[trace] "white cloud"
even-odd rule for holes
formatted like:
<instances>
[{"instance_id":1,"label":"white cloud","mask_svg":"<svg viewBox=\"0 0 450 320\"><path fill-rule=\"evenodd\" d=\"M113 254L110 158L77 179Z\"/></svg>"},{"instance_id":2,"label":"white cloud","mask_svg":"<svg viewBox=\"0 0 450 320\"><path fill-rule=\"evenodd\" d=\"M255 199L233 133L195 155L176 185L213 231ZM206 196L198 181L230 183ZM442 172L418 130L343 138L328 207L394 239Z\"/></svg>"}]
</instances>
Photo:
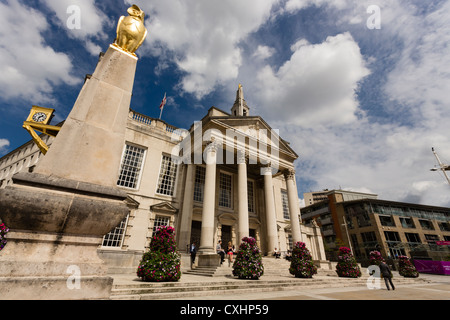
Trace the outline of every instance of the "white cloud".
<instances>
[{"instance_id":1,"label":"white cloud","mask_svg":"<svg viewBox=\"0 0 450 320\"><path fill-rule=\"evenodd\" d=\"M9 140L5 139L0 139L0 155L2 155L10 145L10 144Z\"/></svg>"},{"instance_id":2,"label":"white cloud","mask_svg":"<svg viewBox=\"0 0 450 320\"><path fill-rule=\"evenodd\" d=\"M97 55L101 52L101 48L93 42L96 40L101 39L105 39L107 36L103 30L103 28L108 22L107 16L100 10L97 7L94 0L42 0L56 15L59 25L66 30L69 37L84 41L86 49L93 55ZM76 21L80 21L79 26L74 27L73 22ZM74 7L78 10L68 10L71 7ZM113 42L115 36L112 36L111 43Z\"/></svg>"},{"instance_id":3,"label":"white cloud","mask_svg":"<svg viewBox=\"0 0 450 320\"><path fill-rule=\"evenodd\" d=\"M264 60L271 57L275 53L275 49L267 46L262 45L258 45L258 46L254 53L253 52L253 57L257 59Z\"/></svg>"},{"instance_id":4,"label":"white cloud","mask_svg":"<svg viewBox=\"0 0 450 320\"><path fill-rule=\"evenodd\" d=\"M376 193L383 199L444 206L450 206L450 189L443 176L429 170L436 163L430 147L439 145L441 157L450 160L450 140L448 132L450 97L447 92L450 85L450 75L443 66L450 65L450 26L447 19L450 14L450 3L446 2L429 9L429 13L422 15L420 9L404 1L380 1L382 31L368 31L364 25L368 17L366 10L371 1L354 2L350 1L287 1L285 8L287 12L294 13L312 4L328 6L330 17L335 16L340 29L361 24L360 33L367 32L366 37L384 37L397 40L396 44L385 42L386 52L392 52L399 57L394 66L385 76L387 80L382 88L391 102L381 106L392 118L379 118L375 122L359 111L357 99L353 94L359 80L368 74L364 61L383 64L372 57L361 57L357 43L348 36L340 35L341 39L328 38L326 42L313 46L303 40L292 46L292 57L277 70L267 65L258 74L258 110L263 110L269 123L278 127L282 135L301 156L296 166L300 179L316 182L310 188L321 190L325 188L339 188ZM352 58L346 57L346 53L353 52Z\"/></svg>"},{"instance_id":5,"label":"white cloud","mask_svg":"<svg viewBox=\"0 0 450 320\"><path fill-rule=\"evenodd\" d=\"M294 14L311 5L322 6L337 25L339 30L359 30L359 38L381 37L398 42L378 42L399 57L393 69L387 69L384 93L399 104L388 103L380 107L391 114L393 118L379 118L376 123L360 109L356 91L361 80L370 74L369 66L384 62L361 54L355 35L347 32L328 37L323 43L311 44L303 39L292 44L290 58L275 67L268 64L276 51L262 43L255 43L247 58L239 45L254 31L267 21L272 8L279 1L214 1L200 0L188 4L180 0L155 0L140 5L147 14L146 23L150 35L138 54L149 54L160 57L159 71L165 69L169 62L175 62L182 74L182 80L179 85L182 91L194 94L199 99L212 92L218 85L236 82L237 76L247 90L246 97L253 114L262 115L274 128L278 128L283 136L300 155L297 166L299 178L315 182L314 187L319 190L326 188L343 188L380 194L381 199L402 200L427 204L450 205L450 193L442 178L429 170L435 162L430 147L440 147L443 156L450 159L450 139L447 134L450 117L446 111L450 101L446 91L450 84L448 74L442 66L450 65L448 18L450 4L446 2L433 9L424 17L414 5L402 0L378 1L381 11L381 30L368 30L365 23L368 18L367 8L373 1L288 0L276 14L278 19L284 14ZM248 65L243 65L244 58L249 60Z\"/></svg>"},{"instance_id":6,"label":"white cloud","mask_svg":"<svg viewBox=\"0 0 450 320\"><path fill-rule=\"evenodd\" d=\"M45 32L48 32L49 26L45 18L41 13L22 4L16 0L11 0L6 4L0 2L0 19L3 23L0 33L0 74L0 95L5 99L21 98L26 99L33 99L34 103L51 101L52 86L64 83L72 86L80 81L69 74L73 68L71 62L67 55L55 51L45 43Z\"/></svg>"},{"instance_id":7,"label":"white cloud","mask_svg":"<svg viewBox=\"0 0 450 320\"><path fill-rule=\"evenodd\" d=\"M178 0L157 0L155 1L142 3L141 7L147 14L146 26L150 31L148 40L144 44L140 54L147 52L157 55L173 55L177 66L184 74L180 87L183 91L193 94L199 99L213 91L217 84L237 79L242 61L242 54L239 44L250 33L257 30L268 18L273 4L278 3L278 0L249 0L245 1L231 0L227 1L211 0L200 0L189 2ZM131 4L131 0L126 2Z\"/></svg>"},{"instance_id":8,"label":"white cloud","mask_svg":"<svg viewBox=\"0 0 450 320\"><path fill-rule=\"evenodd\" d=\"M291 46L292 54L291 58L275 71L268 64L256 75L257 85L256 97L261 105L260 111L269 118L273 118L283 122L304 127L313 127L319 124L324 125L335 125L348 124L356 120L356 114L358 110L358 104L355 94L359 81L369 74L358 45L349 33L345 33L332 37L328 37L326 41L320 44L312 45L303 39Z\"/></svg>"},{"instance_id":9,"label":"white cloud","mask_svg":"<svg viewBox=\"0 0 450 320\"><path fill-rule=\"evenodd\" d=\"M326 4L331 5L339 9L345 8L347 4L348 0L288 0L285 5L285 10L290 13L293 13L306 8L313 5L317 6L328 5ZM351 1L354 2L356 1Z\"/></svg>"}]
</instances>

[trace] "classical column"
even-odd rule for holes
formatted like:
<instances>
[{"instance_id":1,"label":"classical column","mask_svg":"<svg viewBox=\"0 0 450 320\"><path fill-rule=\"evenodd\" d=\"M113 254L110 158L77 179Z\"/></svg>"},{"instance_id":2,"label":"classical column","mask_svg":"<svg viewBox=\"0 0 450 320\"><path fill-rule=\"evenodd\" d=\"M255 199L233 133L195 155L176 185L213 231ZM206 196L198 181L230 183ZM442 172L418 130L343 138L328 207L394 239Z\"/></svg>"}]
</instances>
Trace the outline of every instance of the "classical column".
<instances>
[{"instance_id":1,"label":"classical column","mask_svg":"<svg viewBox=\"0 0 450 320\"><path fill-rule=\"evenodd\" d=\"M264 184L265 206L266 216L267 232L267 236L268 254L272 253L275 248L279 248L278 241L278 233L275 208L273 188L272 167L268 166L261 168L261 171L264 176Z\"/></svg>"},{"instance_id":2,"label":"classical column","mask_svg":"<svg viewBox=\"0 0 450 320\"><path fill-rule=\"evenodd\" d=\"M187 164L186 180L185 185L184 192L183 205L181 214L181 218L179 226L179 235L178 248L182 253L186 249L186 245L189 245L191 233L193 206L194 180L195 164ZM196 244L197 246L200 244Z\"/></svg>"},{"instance_id":3,"label":"classical column","mask_svg":"<svg viewBox=\"0 0 450 320\"><path fill-rule=\"evenodd\" d=\"M302 241L302 237L300 229L299 216L300 208L299 210L298 196L297 189L295 183L295 170L285 170L284 174L286 181L288 200L289 209L291 225L292 237L294 245L297 242Z\"/></svg>"},{"instance_id":4,"label":"classical column","mask_svg":"<svg viewBox=\"0 0 450 320\"><path fill-rule=\"evenodd\" d=\"M205 181L205 189L204 193L202 217L201 238L199 250L199 254L215 254L214 241L214 224L215 212L216 168L217 145L214 142L207 145L204 152L206 157L205 160L206 164Z\"/></svg>"},{"instance_id":5,"label":"classical column","mask_svg":"<svg viewBox=\"0 0 450 320\"><path fill-rule=\"evenodd\" d=\"M238 151L238 214L238 237L237 242L238 246L240 245L242 238L249 236L249 224L248 205L247 166L245 155L245 152Z\"/></svg>"}]
</instances>

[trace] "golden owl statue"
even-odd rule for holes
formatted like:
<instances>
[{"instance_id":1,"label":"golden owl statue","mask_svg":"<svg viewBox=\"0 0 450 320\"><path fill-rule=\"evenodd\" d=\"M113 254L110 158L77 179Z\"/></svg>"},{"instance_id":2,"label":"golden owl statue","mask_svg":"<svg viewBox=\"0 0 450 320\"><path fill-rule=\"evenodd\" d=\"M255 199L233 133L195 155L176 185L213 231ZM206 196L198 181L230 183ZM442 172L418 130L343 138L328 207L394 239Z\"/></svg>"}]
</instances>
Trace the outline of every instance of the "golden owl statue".
<instances>
[{"instance_id":1,"label":"golden owl statue","mask_svg":"<svg viewBox=\"0 0 450 320\"><path fill-rule=\"evenodd\" d=\"M136 5L134 5L127 10L129 17L122 16L119 20L117 28L117 36L115 40L114 45L134 55L134 52L141 46L147 35L147 30L144 25L144 21L145 13Z\"/></svg>"}]
</instances>

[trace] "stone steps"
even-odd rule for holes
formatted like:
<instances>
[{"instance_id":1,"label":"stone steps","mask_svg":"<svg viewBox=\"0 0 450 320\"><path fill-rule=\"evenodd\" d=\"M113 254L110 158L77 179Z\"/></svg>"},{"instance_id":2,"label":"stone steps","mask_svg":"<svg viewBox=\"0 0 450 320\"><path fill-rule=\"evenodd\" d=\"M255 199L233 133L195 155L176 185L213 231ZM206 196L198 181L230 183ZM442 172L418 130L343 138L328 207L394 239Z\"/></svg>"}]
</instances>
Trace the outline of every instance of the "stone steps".
<instances>
[{"instance_id":1,"label":"stone steps","mask_svg":"<svg viewBox=\"0 0 450 320\"><path fill-rule=\"evenodd\" d=\"M219 267L197 267L183 271L183 273L187 274L203 276L207 276L214 277L230 275L232 274L232 267L228 267L223 266Z\"/></svg>"},{"instance_id":2,"label":"stone steps","mask_svg":"<svg viewBox=\"0 0 450 320\"><path fill-rule=\"evenodd\" d=\"M207 296L238 293L243 293L267 291L277 291L300 286L306 286L313 283L316 287L321 284L327 286L323 280L311 279L302 279L306 281L294 281L299 279L293 279L295 280L281 281L243 280L237 281L232 281L226 280L218 282L163 283L151 283L141 284L137 287L126 285L122 285L114 286L112 292L111 299L143 300L152 299L165 299L199 296Z\"/></svg>"},{"instance_id":3,"label":"stone steps","mask_svg":"<svg viewBox=\"0 0 450 320\"><path fill-rule=\"evenodd\" d=\"M232 267L225 262L223 266L214 268L206 267L197 267L191 270L184 270L184 274L194 275L199 276L198 281L191 277L189 280L185 281L162 283L149 283L136 281L135 283L113 285L111 299L116 300L152 300L197 297L223 295L258 292L277 291L303 289L340 287L361 286L365 287L367 283L368 275L365 268L361 269L362 273L362 277L355 279L338 277L334 270L319 270L318 274L311 279L302 279L296 278L289 274L289 270L290 263L286 261L271 259L272 261L266 258L263 262L265 269L264 275L258 280L241 280L232 276ZM421 283L426 283L426 280L420 278L414 279L404 278L394 274L394 281L395 285L399 285ZM381 287L385 285L381 280Z\"/></svg>"},{"instance_id":4,"label":"stone steps","mask_svg":"<svg viewBox=\"0 0 450 320\"><path fill-rule=\"evenodd\" d=\"M278 259L263 257L264 275L269 276L291 276L289 272L290 262L284 259ZM228 267L228 261L225 261L222 266L218 267L196 267L182 271L184 272L182 273L194 275L216 277L221 276L232 275L232 265ZM318 268L318 275L327 276L336 276L335 270L328 270Z\"/></svg>"},{"instance_id":5,"label":"stone steps","mask_svg":"<svg viewBox=\"0 0 450 320\"><path fill-rule=\"evenodd\" d=\"M183 283L179 282L173 283L140 283L129 285L114 285L112 292L111 299L116 300L152 300L195 297L204 296L212 296L226 294L233 294L274 291L281 291L298 289L302 289L342 287L366 286L366 279L353 279L334 277L327 277L307 279L300 279L294 278L286 280L264 280L262 276L260 280L228 280L209 282L195 282ZM395 279L395 285L420 283L419 279Z\"/></svg>"}]
</instances>

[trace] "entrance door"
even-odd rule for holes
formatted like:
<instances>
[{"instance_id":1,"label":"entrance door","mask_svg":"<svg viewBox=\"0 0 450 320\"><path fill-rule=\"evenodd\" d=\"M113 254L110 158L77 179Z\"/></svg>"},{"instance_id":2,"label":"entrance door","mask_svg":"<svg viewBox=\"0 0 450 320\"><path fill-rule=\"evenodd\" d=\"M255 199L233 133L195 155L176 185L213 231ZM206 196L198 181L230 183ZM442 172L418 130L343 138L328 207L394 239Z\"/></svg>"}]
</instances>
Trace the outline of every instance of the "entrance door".
<instances>
[{"instance_id":1,"label":"entrance door","mask_svg":"<svg viewBox=\"0 0 450 320\"><path fill-rule=\"evenodd\" d=\"M191 245L194 241L198 250L200 245L201 233L201 228L202 224L201 221L192 221L191 230L191 236L190 243Z\"/></svg>"},{"instance_id":2,"label":"entrance door","mask_svg":"<svg viewBox=\"0 0 450 320\"><path fill-rule=\"evenodd\" d=\"M228 244L229 241L230 243L232 239L231 230L231 226L222 225L222 238L221 236L222 244L222 248L225 249L227 248Z\"/></svg>"}]
</instances>

